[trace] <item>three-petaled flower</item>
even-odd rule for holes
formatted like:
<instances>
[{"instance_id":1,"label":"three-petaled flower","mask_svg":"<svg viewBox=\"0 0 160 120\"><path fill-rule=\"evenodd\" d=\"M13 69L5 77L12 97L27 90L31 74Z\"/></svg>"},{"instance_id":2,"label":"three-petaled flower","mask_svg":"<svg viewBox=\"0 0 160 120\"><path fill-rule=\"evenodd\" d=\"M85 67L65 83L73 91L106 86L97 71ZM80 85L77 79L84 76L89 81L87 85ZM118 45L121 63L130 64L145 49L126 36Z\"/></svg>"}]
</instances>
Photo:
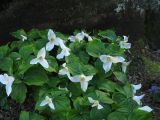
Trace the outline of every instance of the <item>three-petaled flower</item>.
<instances>
[{"instance_id":1,"label":"three-petaled flower","mask_svg":"<svg viewBox=\"0 0 160 120\"><path fill-rule=\"evenodd\" d=\"M97 109L102 109L103 107L104 106L100 105L98 100L94 100L93 98L89 97L88 98L89 101L92 105L92 107L96 107L97 105Z\"/></svg>"},{"instance_id":2,"label":"three-petaled flower","mask_svg":"<svg viewBox=\"0 0 160 120\"><path fill-rule=\"evenodd\" d=\"M22 39L22 41L28 40L27 39L27 37L23 35L21 35Z\"/></svg>"},{"instance_id":3,"label":"three-petaled flower","mask_svg":"<svg viewBox=\"0 0 160 120\"><path fill-rule=\"evenodd\" d=\"M71 37L70 35L68 39L72 42L78 41L79 42L83 40L84 38L85 37L83 32L79 32L81 33L77 33L74 37L73 34Z\"/></svg>"},{"instance_id":4,"label":"three-petaled flower","mask_svg":"<svg viewBox=\"0 0 160 120\"><path fill-rule=\"evenodd\" d=\"M31 64L35 64L40 63L44 68L48 68L49 66L49 65L46 59L45 60L46 52L46 51L44 47L41 49L40 50L37 55L37 58L31 60L30 63Z\"/></svg>"},{"instance_id":5,"label":"three-petaled flower","mask_svg":"<svg viewBox=\"0 0 160 120\"><path fill-rule=\"evenodd\" d=\"M10 76L9 76L6 74L2 75L0 75L0 82L5 85L7 95L9 96L12 90L12 85L14 81L14 77Z\"/></svg>"},{"instance_id":6,"label":"three-petaled flower","mask_svg":"<svg viewBox=\"0 0 160 120\"><path fill-rule=\"evenodd\" d=\"M133 96L133 98L132 99L137 102L137 104L141 105L141 99L146 95L142 94L144 95L137 96Z\"/></svg>"},{"instance_id":7,"label":"three-petaled flower","mask_svg":"<svg viewBox=\"0 0 160 120\"><path fill-rule=\"evenodd\" d=\"M128 37L127 36L123 36L124 40L122 42L121 40L119 44L121 48L130 49L131 47L131 43L127 43L128 41Z\"/></svg>"},{"instance_id":8,"label":"three-petaled flower","mask_svg":"<svg viewBox=\"0 0 160 120\"><path fill-rule=\"evenodd\" d=\"M81 88L85 93L88 87L88 83L91 79L92 81L93 76L86 76L83 74L79 75L78 75L71 77L68 78L73 82L80 82L81 86Z\"/></svg>"},{"instance_id":9,"label":"three-petaled flower","mask_svg":"<svg viewBox=\"0 0 160 120\"><path fill-rule=\"evenodd\" d=\"M53 109L54 111L55 107L52 101L52 98L51 98L47 96L46 96L44 100L41 102L40 106L44 106L47 105L52 109Z\"/></svg>"},{"instance_id":10,"label":"three-petaled flower","mask_svg":"<svg viewBox=\"0 0 160 120\"><path fill-rule=\"evenodd\" d=\"M123 57L119 56L114 56L106 55L102 55L101 54L100 59L103 63L103 68L105 71L106 72L107 72L111 69L112 63L117 63L126 61L125 60Z\"/></svg>"},{"instance_id":11,"label":"three-petaled flower","mask_svg":"<svg viewBox=\"0 0 160 120\"><path fill-rule=\"evenodd\" d=\"M132 84L133 90L134 95L135 94L137 90L141 89L142 85L143 84L138 84L136 85Z\"/></svg>"},{"instance_id":12,"label":"three-petaled flower","mask_svg":"<svg viewBox=\"0 0 160 120\"><path fill-rule=\"evenodd\" d=\"M58 37L56 37L56 36L52 29L49 29L48 34L48 38L49 42L46 44L46 49L47 51L51 51L54 47L55 45L59 46L60 44L60 42L64 41Z\"/></svg>"}]
</instances>

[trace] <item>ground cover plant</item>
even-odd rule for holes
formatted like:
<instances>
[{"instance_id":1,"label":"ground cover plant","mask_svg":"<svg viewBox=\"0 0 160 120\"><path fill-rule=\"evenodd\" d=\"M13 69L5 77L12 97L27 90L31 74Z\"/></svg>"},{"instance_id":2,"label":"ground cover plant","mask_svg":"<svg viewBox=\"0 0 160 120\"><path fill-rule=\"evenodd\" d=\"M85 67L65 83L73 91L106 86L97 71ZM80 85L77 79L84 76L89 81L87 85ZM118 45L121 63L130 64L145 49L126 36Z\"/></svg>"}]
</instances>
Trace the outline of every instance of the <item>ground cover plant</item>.
<instances>
[{"instance_id":1,"label":"ground cover plant","mask_svg":"<svg viewBox=\"0 0 160 120\"><path fill-rule=\"evenodd\" d=\"M54 120L151 120L151 114L152 108L146 105L142 105L141 100L145 94L139 95L136 92L141 88L141 84L134 85L129 83L127 79L127 67L131 61L127 58L126 54L131 47L131 43L128 42L128 36L117 36L115 32L111 30L99 31L91 35L84 31L76 31L71 36L56 32L51 29L43 30L34 29L26 33L24 30L19 30L11 34L16 38L13 42L7 44L0 47L0 71L1 69L0 79L1 97L6 96L22 104L28 98L28 93L32 94L35 104L34 109L30 111L22 110L18 118L21 120L45 120L49 119Z\"/></svg>"}]
</instances>

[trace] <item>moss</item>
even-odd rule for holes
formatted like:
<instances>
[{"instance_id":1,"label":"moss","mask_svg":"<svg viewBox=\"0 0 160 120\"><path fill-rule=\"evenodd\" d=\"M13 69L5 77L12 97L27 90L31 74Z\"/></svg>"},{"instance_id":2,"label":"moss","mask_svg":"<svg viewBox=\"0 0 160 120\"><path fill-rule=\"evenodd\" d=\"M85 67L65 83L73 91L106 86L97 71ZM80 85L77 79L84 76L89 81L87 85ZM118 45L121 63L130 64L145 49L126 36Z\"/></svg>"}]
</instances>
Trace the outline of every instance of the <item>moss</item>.
<instances>
[{"instance_id":1,"label":"moss","mask_svg":"<svg viewBox=\"0 0 160 120\"><path fill-rule=\"evenodd\" d=\"M144 62L144 66L146 75L148 77L153 79L151 80L155 80L160 78L160 62L153 60L151 58L143 56L142 58Z\"/></svg>"}]
</instances>

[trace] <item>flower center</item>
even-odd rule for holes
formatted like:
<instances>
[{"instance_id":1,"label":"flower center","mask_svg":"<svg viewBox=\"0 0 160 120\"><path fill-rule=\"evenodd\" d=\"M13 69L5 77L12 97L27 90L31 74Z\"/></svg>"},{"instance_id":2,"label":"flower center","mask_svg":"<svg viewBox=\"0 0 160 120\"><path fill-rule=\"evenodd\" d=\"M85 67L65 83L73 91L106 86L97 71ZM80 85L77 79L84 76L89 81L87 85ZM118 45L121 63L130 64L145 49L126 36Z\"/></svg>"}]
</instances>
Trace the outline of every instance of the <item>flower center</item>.
<instances>
[{"instance_id":1,"label":"flower center","mask_svg":"<svg viewBox=\"0 0 160 120\"><path fill-rule=\"evenodd\" d=\"M81 76L80 79L80 81L85 81L85 77Z\"/></svg>"},{"instance_id":2,"label":"flower center","mask_svg":"<svg viewBox=\"0 0 160 120\"><path fill-rule=\"evenodd\" d=\"M42 55L40 58L39 56L39 60L43 60L43 59Z\"/></svg>"},{"instance_id":3,"label":"flower center","mask_svg":"<svg viewBox=\"0 0 160 120\"><path fill-rule=\"evenodd\" d=\"M112 60L112 58L111 57L107 57L107 61L111 62Z\"/></svg>"},{"instance_id":4,"label":"flower center","mask_svg":"<svg viewBox=\"0 0 160 120\"><path fill-rule=\"evenodd\" d=\"M50 41L53 42L56 40L53 38L52 37Z\"/></svg>"}]
</instances>

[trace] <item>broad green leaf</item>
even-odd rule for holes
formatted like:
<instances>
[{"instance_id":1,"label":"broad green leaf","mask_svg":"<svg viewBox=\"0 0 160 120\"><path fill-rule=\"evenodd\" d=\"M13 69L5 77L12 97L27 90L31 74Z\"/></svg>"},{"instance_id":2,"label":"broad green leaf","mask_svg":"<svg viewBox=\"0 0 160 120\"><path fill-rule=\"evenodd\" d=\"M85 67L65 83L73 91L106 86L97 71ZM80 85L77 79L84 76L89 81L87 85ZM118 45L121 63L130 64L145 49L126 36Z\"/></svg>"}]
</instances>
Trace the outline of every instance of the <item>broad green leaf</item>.
<instances>
[{"instance_id":1,"label":"broad green leaf","mask_svg":"<svg viewBox=\"0 0 160 120\"><path fill-rule=\"evenodd\" d=\"M19 120L47 120L42 116L32 112L21 111L20 115Z\"/></svg>"},{"instance_id":2,"label":"broad green leaf","mask_svg":"<svg viewBox=\"0 0 160 120\"><path fill-rule=\"evenodd\" d=\"M105 48L104 43L99 40L94 40L90 42L87 44L87 46L86 50L89 55L93 57L98 57L103 54L105 54Z\"/></svg>"},{"instance_id":3,"label":"broad green leaf","mask_svg":"<svg viewBox=\"0 0 160 120\"><path fill-rule=\"evenodd\" d=\"M48 77L45 71L42 67L33 67L29 69L28 70L25 74L24 76L24 80L23 81L28 85L32 85L41 86L46 83L47 83L48 79Z\"/></svg>"},{"instance_id":4,"label":"broad green leaf","mask_svg":"<svg viewBox=\"0 0 160 120\"><path fill-rule=\"evenodd\" d=\"M114 72L114 74L117 79L118 80L123 83L125 83L127 81L127 77L125 73L121 72Z\"/></svg>"},{"instance_id":5,"label":"broad green leaf","mask_svg":"<svg viewBox=\"0 0 160 120\"><path fill-rule=\"evenodd\" d=\"M19 51L19 53L22 57L23 59L27 59L29 57L31 53L33 53L34 48L33 44L29 44L29 45L22 46Z\"/></svg>"},{"instance_id":6,"label":"broad green leaf","mask_svg":"<svg viewBox=\"0 0 160 120\"><path fill-rule=\"evenodd\" d=\"M1 59L6 56L9 50L9 49L8 45L3 45L5 46L0 46L0 59Z\"/></svg>"},{"instance_id":7,"label":"broad green leaf","mask_svg":"<svg viewBox=\"0 0 160 120\"><path fill-rule=\"evenodd\" d=\"M21 59L21 55L19 53L15 52L11 52L9 56L15 61Z\"/></svg>"},{"instance_id":8,"label":"broad green leaf","mask_svg":"<svg viewBox=\"0 0 160 120\"><path fill-rule=\"evenodd\" d=\"M109 114L107 118L107 120L127 120L127 117L125 116L126 115L120 112L113 112ZM136 120L136 119L135 118L135 120ZM137 118L137 120L138 120L138 119Z\"/></svg>"},{"instance_id":9,"label":"broad green leaf","mask_svg":"<svg viewBox=\"0 0 160 120\"><path fill-rule=\"evenodd\" d=\"M143 111L137 110L135 111L129 115L128 120L152 120L152 118L151 113L150 113Z\"/></svg>"},{"instance_id":10,"label":"broad green leaf","mask_svg":"<svg viewBox=\"0 0 160 120\"><path fill-rule=\"evenodd\" d=\"M115 91L115 87L116 87L115 83L111 81L107 81L107 79L105 82L101 82L101 84L99 84L99 89L109 92L107 91L111 92L114 92Z\"/></svg>"},{"instance_id":11,"label":"broad green leaf","mask_svg":"<svg viewBox=\"0 0 160 120\"><path fill-rule=\"evenodd\" d=\"M87 100L82 97L77 97L73 102L74 107L76 110L81 111L85 110L88 106L88 102L86 101Z\"/></svg>"},{"instance_id":12,"label":"broad green leaf","mask_svg":"<svg viewBox=\"0 0 160 120\"><path fill-rule=\"evenodd\" d=\"M24 102L26 97L27 89L24 83L19 83L21 84L14 84L12 87L12 91L11 95L12 99L18 101L16 102L23 103Z\"/></svg>"},{"instance_id":13,"label":"broad green leaf","mask_svg":"<svg viewBox=\"0 0 160 120\"><path fill-rule=\"evenodd\" d=\"M55 58L51 56L50 56L46 58L49 64L49 68L46 68L47 71L52 72L58 72L58 64Z\"/></svg>"},{"instance_id":14,"label":"broad green leaf","mask_svg":"<svg viewBox=\"0 0 160 120\"><path fill-rule=\"evenodd\" d=\"M118 92L114 92L116 93L113 93L112 98L113 101L118 104L126 100L128 98L124 97L126 96Z\"/></svg>"},{"instance_id":15,"label":"broad green leaf","mask_svg":"<svg viewBox=\"0 0 160 120\"><path fill-rule=\"evenodd\" d=\"M22 36L21 35L27 36L26 32L22 29L18 30L16 32L12 32L11 35L20 40L22 40Z\"/></svg>"},{"instance_id":16,"label":"broad green leaf","mask_svg":"<svg viewBox=\"0 0 160 120\"><path fill-rule=\"evenodd\" d=\"M119 44L113 43L106 45L106 53L110 55L117 56L124 56L124 54L125 50L120 48Z\"/></svg>"},{"instance_id":17,"label":"broad green leaf","mask_svg":"<svg viewBox=\"0 0 160 120\"><path fill-rule=\"evenodd\" d=\"M111 104L113 103L113 101L107 93L100 91L96 90L96 94L99 100L104 103Z\"/></svg>"},{"instance_id":18,"label":"broad green leaf","mask_svg":"<svg viewBox=\"0 0 160 120\"><path fill-rule=\"evenodd\" d=\"M3 59L2 59L0 63L0 69L3 71L5 71L9 73L10 74L12 74L13 70L13 60L11 58L7 57Z\"/></svg>"},{"instance_id":19,"label":"broad green leaf","mask_svg":"<svg viewBox=\"0 0 160 120\"><path fill-rule=\"evenodd\" d=\"M98 33L98 35L104 38L107 38L108 40L115 41L117 38L116 33L112 30L104 30L106 31L102 31Z\"/></svg>"}]
</instances>

